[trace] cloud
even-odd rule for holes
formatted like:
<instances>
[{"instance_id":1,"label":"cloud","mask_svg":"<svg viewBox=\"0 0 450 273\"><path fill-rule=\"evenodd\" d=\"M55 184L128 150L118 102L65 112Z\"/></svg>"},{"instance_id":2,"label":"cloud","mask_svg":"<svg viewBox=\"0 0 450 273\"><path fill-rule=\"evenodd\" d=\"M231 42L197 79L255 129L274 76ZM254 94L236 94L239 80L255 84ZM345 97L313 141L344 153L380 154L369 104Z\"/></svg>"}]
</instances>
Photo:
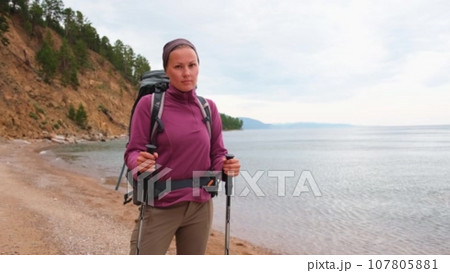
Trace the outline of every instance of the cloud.
<instances>
[{"instance_id":1,"label":"cloud","mask_svg":"<svg viewBox=\"0 0 450 273\"><path fill-rule=\"evenodd\" d=\"M358 1L290 1L256 0L242 1L232 0L224 2L200 0L184 1L66 1L66 5L82 11L93 24L100 34L108 36L111 40L120 39L148 59L154 69L162 68L161 53L164 43L174 38L183 37L190 39L197 47L200 58L199 92L217 100L220 110L229 114L254 117L268 122L283 121L332 121L363 124L415 123L420 121L450 123L449 116L430 109L441 109L441 102L450 102L449 98L443 90L448 90L450 66L450 20L447 12L450 7L449 1L410 1L406 4L402 0ZM401 117L385 115L377 117L374 110L398 100L402 97L408 97L408 103L404 103ZM429 94L441 95L440 100L429 99ZM421 101L427 101L429 110L424 110ZM417 117L416 108L421 108L423 117ZM385 110L394 111L394 107Z\"/></svg>"}]
</instances>

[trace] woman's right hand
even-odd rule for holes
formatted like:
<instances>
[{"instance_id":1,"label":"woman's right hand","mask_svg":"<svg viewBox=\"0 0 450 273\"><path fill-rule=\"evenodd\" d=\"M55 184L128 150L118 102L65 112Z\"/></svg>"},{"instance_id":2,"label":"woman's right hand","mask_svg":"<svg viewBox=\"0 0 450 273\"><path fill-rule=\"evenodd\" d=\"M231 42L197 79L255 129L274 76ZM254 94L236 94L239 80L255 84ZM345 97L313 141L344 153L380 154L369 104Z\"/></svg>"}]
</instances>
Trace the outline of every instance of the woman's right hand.
<instances>
[{"instance_id":1,"label":"woman's right hand","mask_svg":"<svg viewBox=\"0 0 450 273\"><path fill-rule=\"evenodd\" d=\"M151 172L155 170L156 162L157 157L158 159L158 155L156 152L152 154L144 151L143 151L141 152L140 152L137 158L137 162L138 172L141 173L148 171L146 172Z\"/></svg>"}]
</instances>

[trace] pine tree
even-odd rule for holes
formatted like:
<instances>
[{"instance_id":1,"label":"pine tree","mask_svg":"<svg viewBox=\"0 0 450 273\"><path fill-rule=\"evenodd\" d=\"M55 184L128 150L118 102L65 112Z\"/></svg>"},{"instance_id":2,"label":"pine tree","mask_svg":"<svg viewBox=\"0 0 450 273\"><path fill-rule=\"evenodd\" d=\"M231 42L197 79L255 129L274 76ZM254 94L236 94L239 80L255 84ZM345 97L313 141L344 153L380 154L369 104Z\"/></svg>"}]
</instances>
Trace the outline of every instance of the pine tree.
<instances>
[{"instance_id":1,"label":"pine tree","mask_svg":"<svg viewBox=\"0 0 450 273\"><path fill-rule=\"evenodd\" d=\"M133 69L135 66L135 55L133 50L130 46L126 45L123 52L123 63L124 61L123 69L123 73L126 78L130 80L132 79L133 75Z\"/></svg>"},{"instance_id":2,"label":"pine tree","mask_svg":"<svg viewBox=\"0 0 450 273\"><path fill-rule=\"evenodd\" d=\"M80 69L89 67L89 54L88 49L84 41L78 39L72 47L73 53L76 59L76 61L77 65Z\"/></svg>"},{"instance_id":3,"label":"pine tree","mask_svg":"<svg viewBox=\"0 0 450 273\"><path fill-rule=\"evenodd\" d=\"M68 43L66 39L63 40L59 53L59 70L61 74L61 80L64 85L70 84L76 89L79 84L77 73L78 73L76 60Z\"/></svg>"},{"instance_id":4,"label":"pine tree","mask_svg":"<svg viewBox=\"0 0 450 273\"><path fill-rule=\"evenodd\" d=\"M75 108L72 103L71 105L70 103L68 115L69 119L73 120L75 123L83 129L86 129L87 123L87 117L88 119L87 113L83 105L80 103L77 110L75 110Z\"/></svg>"},{"instance_id":5,"label":"pine tree","mask_svg":"<svg viewBox=\"0 0 450 273\"><path fill-rule=\"evenodd\" d=\"M29 15L30 13L30 20L32 28L32 34L34 34L36 26L44 26L44 20L42 19L43 15L44 12L42 8L37 0L35 0L32 4L30 8Z\"/></svg>"},{"instance_id":6,"label":"pine tree","mask_svg":"<svg viewBox=\"0 0 450 273\"><path fill-rule=\"evenodd\" d=\"M115 67L120 71L123 72L125 71L124 66L124 56L125 46L121 40L116 40L116 41L112 49L112 59L110 60Z\"/></svg>"},{"instance_id":7,"label":"pine tree","mask_svg":"<svg viewBox=\"0 0 450 273\"><path fill-rule=\"evenodd\" d=\"M9 40L5 37L2 35L7 32L9 28L9 26L7 22L5 17L2 15L0 15L0 40L3 45L6 46L9 44Z\"/></svg>"},{"instance_id":8,"label":"pine tree","mask_svg":"<svg viewBox=\"0 0 450 273\"><path fill-rule=\"evenodd\" d=\"M63 34L63 30L60 24L59 24L61 21L63 17L64 4L62 0L44 0L41 5L44 13L45 20L47 25L52 28L56 31L61 34Z\"/></svg>"},{"instance_id":9,"label":"pine tree","mask_svg":"<svg viewBox=\"0 0 450 273\"><path fill-rule=\"evenodd\" d=\"M76 113L76 111L74 105L71 103L69 107L68 115L69 119L73 120L74 121L75 121Z\"/></svg>"},{"instance_id":10,"label":"pine tree","mask_svg":"<svg viewBox=\"0 0 450 273\"><path fill-rule=\"evenodd\" d=\"M109 37L104 36L101 38L99 54L100 52L100 54L111 62L112 62L112 58L113 54L112 51L112 47L108 38Z\"/></svg>"},{"instance_id":11,"label":"pine tree","mask_svg":"<svg viewBox=\"0 0 450 273\"><path fill-rule=\"evenodd\" d=\"M139 82L143 73L147 71L151 70L150 64L149 63L146 58L145 59L142 55L138 54L135 60L135 64L133 78L134 82L137 83Z\"/></svg>"},{"instance_id":12,"label":"pine tree","mask_svg":"<svg viewBox=\"0 0 450 273\"><path fill-rule=\"evenodd\" d=\"M2 1L4 0L0 1L0 13L4 13L6 14L9 10L10 9L9 5L9 1Z\"/></svg>"},{"instance_id":13,"label":"pine tree","mask_svg":"<svg viewBox=\"0 0 450 273\"><path fill-rule=\"evenodd\" d=\"M58 62L57 53L52 47L53 44L50 33L47 33L46 37L40 50L36 54L36 59L41 66L41 70L40 71L43 77L45 82L50 83L54 77L57 70Z\"/></svg>"},{"instance_id":14,"label":"pine tree","mask_svg":"<svg viewBox=\"0 0 450 273\"><path fill-rule=\"evenodd\" d=\"M80 103L78 108L76 112L75 121L82 129L85 129L87 124L87 113L83 105Z\"/></svg>"}]
</instances>

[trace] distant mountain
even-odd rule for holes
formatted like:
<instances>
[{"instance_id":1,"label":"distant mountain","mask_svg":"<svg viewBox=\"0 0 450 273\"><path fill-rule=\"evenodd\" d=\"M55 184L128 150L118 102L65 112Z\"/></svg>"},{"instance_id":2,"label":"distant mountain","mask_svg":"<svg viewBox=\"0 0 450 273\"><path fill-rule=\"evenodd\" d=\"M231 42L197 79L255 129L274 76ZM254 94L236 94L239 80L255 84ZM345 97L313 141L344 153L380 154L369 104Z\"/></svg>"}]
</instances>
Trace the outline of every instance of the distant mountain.
<instances>
[{"instance_id":1,"label":"distant mountain","mask_svg":"<svg viewBox=\"0 0 450 273\"><path fill-rule=\"evenodd\" d=\"M329 128L346 127L350 127L353 125L347 124L322 123L307 122L287 123L283 123L267 124L255 119L244 117L239 117L243 122L243 130L250 129L288 129L311 128Z\"/></svg>"},{"instance_id":2,"label":"distant mountain","mask_svg":"<svg viewBox=\"0 0 450 273\"><path fill-rule=\"evenodd\" d=\"M271 129L289 129L308 128L338 128L347 127L351 127L354 125L346 124L324 123L304 122L299 122L295 123L285 123L273 124L271 125Z\"/></svg>"},{"instance_id":3,"label":"distant mountain","mask_svg":"<svg viewBox=\"0 0 450 273\"><path fill-rule=\"evenodd\" d=\"M247 129L270 129L271 125L272 124L267 124L255 119L244 117L238 117L243 121L243 125L242 129L246 130Z\"/></svg>"}]
</instances>

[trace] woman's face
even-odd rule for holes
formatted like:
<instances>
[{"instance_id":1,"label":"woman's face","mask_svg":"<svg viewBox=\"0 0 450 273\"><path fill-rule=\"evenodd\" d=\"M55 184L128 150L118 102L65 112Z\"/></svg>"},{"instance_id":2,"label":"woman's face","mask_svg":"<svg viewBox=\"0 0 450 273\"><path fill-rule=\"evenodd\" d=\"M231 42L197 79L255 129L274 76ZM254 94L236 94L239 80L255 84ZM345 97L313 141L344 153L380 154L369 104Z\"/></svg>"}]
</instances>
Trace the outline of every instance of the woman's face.
<instances>
[{"instance_id":1,"label":"woman's face","mask_svg":"<svg viewBox=\"0 0 450 273\"><path fill-rule=\"evenodd\" d=\"M172 85L177 89L181 91L186 92L193 90L197 84L197 79L199 71L199 66L196 53L191 47L181 47L176 49L171 52L168 59L168 63L166 69L166 74L169 78Z\"/></svg>"}]
</instances>

